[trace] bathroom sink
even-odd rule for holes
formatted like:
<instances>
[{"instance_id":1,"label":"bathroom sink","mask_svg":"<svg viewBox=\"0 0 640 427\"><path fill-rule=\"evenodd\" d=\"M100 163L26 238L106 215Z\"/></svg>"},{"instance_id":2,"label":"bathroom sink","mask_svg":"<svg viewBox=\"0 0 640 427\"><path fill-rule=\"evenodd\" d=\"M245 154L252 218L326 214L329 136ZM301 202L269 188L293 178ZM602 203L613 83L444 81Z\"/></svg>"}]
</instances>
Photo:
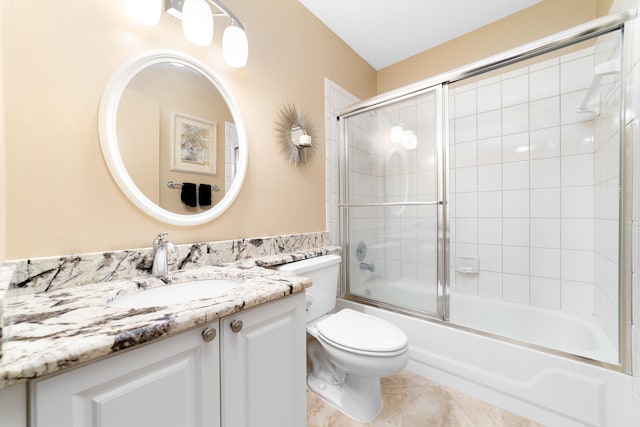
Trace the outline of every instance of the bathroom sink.
<instances>
[{"instance_id":1,"label":"bathroom sink","mask_svg":"<svg viewBox=\"0 0 640 427\"><path fill-rule=\"evenodd\" d=\"M167 306L175 304L186 303L196 300L217 297L225 294L232 290L237 288L242 285L242 281L230 279L203 279L197 280L170 284L122 296L108 303L109 306L128 308L137 308L161 306Z\"/></svg>"}]
</instances>

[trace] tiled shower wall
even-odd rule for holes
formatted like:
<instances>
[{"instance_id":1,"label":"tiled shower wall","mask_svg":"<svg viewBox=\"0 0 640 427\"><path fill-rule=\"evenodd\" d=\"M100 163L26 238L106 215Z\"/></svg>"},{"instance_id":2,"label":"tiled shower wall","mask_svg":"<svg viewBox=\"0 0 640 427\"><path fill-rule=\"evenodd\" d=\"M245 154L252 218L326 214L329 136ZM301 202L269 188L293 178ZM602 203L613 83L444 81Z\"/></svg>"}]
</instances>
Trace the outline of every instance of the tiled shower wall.
<instances>
[{"instance_id":1,"label":"tiled shower wall","mask_svg":"<svg viewBox=\"0 0 640 427\"><path fill-rule=\"evenodd\" d=\"M603 279L602 285L617 283L617 275L604 279L612 264L617 265L617 250L610 252L611 244L617 241L617 202L609 184L617 183L617 162L607 169L595 165L602 156L614 160L616 119L604 111L596 121L593 113L577 113L576 109L592 82L596 48L589 47L461 86L452 86L450 93L451 280L454 291L491 298L592 315L597 301L601 311L614 312L601 323L616 327L617 303L615 296L596 285L596 278ZM462 273L455 270L456 256L479 257L479 274ZM601 210L601 199L614 204ZM593 268L597 260L602 269Z\"/></svg>"}]
</instances>

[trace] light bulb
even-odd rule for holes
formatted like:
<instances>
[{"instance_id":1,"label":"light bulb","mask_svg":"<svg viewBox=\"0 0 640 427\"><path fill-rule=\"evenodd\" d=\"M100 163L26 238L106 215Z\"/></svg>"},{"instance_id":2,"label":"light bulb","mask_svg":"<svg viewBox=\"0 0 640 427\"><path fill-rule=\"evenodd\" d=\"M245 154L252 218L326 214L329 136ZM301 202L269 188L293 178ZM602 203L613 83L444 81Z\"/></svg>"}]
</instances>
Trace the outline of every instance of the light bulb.
<instances>
[{"instance_id":1,"label":"light bulb","mask_svg":"<svg viewBox=\"0 0 640 427\"><path fill-rule=\"evenodd\" d=\"M182 11L182 22L183 32L188 41L199 46L208 46L212 41L214 29L213 16L210 8L205 0L185 0Z\"/></svg>"},{"instance_id":2,"label":"light bulb","mask_svg":"<svg viewBox=\"0 0 640 427\"><path fill-rule=\"evenodd\" d=\"M391 142L398 143L402 141L403 130L402 126L396 125L390 128L390 138Z\"/></svg>"},{"instance_id":3,"label":"light bulb","mask_svg":"<svg viewBox=\"0 0 640 427\"><path fill-rule=\"evenodd\" d=\"M150 26L157 25L161 17L163 0L124 0L125 9L128 15L139 23Z\"/></svg>"},{"instance_id":4,"label":"light bulb","mask_svg":"<svg viewBox=\"0 0 640 427\"><path fill-rule=\"evenodd\" d=\"M234 67L245 67L248 57L248 43L246 35L243 29L236 25L232 22L225 30L223 34L222 45L224 59L227 64Z\"/></svg>"},{"instance_id":5,"label":"light bulb","mask_svg":"<svg viewBox=\"0 0 640 427\"><path fill-rule=\"evenodd\" d=\"M408 130L403 132L402 137L402 144L405 148L409 150L414 149L417 147L417 136L410 130Z\"/></svg>"}]
</instances>

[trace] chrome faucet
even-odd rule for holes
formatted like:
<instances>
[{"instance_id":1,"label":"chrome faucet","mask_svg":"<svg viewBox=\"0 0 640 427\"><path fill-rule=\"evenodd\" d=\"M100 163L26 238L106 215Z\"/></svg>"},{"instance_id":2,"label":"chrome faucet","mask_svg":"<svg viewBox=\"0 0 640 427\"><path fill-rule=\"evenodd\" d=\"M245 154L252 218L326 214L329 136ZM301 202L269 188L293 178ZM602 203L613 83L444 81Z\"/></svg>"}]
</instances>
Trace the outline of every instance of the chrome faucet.
<instances>
[{"instance_id":1,"label":"chrome faucet","mask_svg":"<svg viewBox=\"0 0 640 427\"><path fill-rule=\"evenodd\" d=\"M163 232L158 234L153 243L153 259L152 272L153 276L157 277L166 283L169 283L168 272L168 259L169 251L175 250L175 246L165 238L169 233Z\"/></svg>"},{"instance_id":2,"label":"chrome faucet","mask_svg":"<svg viewBox=\"0 0 640 427\"><path fill-rule=\"evenodd\" d=\"M374 271L375 273L375 266L373 262L369 263L367 263L361 262L359 265L360 270L367 270L373 273Z\"/></svg>"}]
</instances>

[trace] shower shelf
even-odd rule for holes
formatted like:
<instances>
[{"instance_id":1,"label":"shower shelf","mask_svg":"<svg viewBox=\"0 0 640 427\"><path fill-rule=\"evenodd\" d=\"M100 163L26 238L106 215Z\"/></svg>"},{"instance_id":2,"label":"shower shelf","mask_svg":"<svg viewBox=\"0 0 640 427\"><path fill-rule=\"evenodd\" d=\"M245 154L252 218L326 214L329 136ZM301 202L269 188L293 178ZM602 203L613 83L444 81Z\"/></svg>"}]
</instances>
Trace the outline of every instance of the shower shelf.
<instances>
[{"instance_id":1,"label":"shower shelf","mask_svg":"<svg viewBox=\"0 0 640 427\"><path fill-rule=\"evenodd\" d=\"M591 101L602 78L607 75L616 74L620 73L620 58L616 57L608 61L596 65L594 69L594 78L582 102L577 108L577 113L590 113L599 114L599 100L595 102L591 102Z\"/></svg>"}]
</instances>

